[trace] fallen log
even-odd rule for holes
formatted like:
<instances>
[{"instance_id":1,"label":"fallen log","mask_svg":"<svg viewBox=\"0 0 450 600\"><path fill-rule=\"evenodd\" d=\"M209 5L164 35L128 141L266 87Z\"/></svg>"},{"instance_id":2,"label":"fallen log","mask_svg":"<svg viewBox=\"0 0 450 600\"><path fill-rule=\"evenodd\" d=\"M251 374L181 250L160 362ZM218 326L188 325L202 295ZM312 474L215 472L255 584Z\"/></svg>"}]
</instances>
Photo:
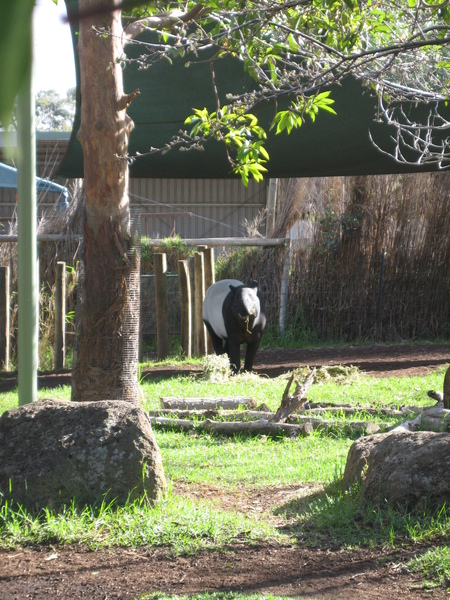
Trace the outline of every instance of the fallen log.
<instances>
[{"instance_id":1,"label":"fallen log","mask_svg":"<svg viewBox=\"0 0 450 600\"><path fill-rule=\"evenodd\" d=\"M291 416L289 423L274 422L266 419L247 421L218 421L209 419L194 421L194 420L155 416L149 415L152 424L166 429L206 431L231 435L246 432L264 435L282 434L292 436L307 435L314 430L329 431L340 431L351 434L372 434L380 431L380 427L371 421L360 421L324 420L303 416Z\"/></svg>"},{"instance_id":2,"label":"fallen log","mask_svg":"<svg viewBox=\"0 0 450 600\"><path fill-rule=\"evenodd\" d=\"M240 406L251 408L255 408L257 405L256 399L249 397L234 397L206 398L187 398L165 397L161 397L160 402L161 407L169 409L201 409L205 410L223 408L237 408Z\"/></svg>"},{"instance_id":3,"label":"fallen log","mask_svg":"<svg viewBox=\"0 0 450 600\"><path fill-rule=\"evenodd\" d=\"M204 421L204 427L207 432L218 433L230 435L247 432L263 435L278 435L283 434L292 437L305 436L312 433L313 429L311 423L295 424L297 425L269 421L264 419L258 421L242 421L224 422L208 420Z\"/></svg>"},{"instance_id":4,"label":"fallen log","mask_svg":"<svg viewBox=\"0 0 450 600\"><path fill-rule=\"evenodd\" d=\"M399 425L390 429L390 431L417 431L415 430L441 432L450 431L450 410L442 407L442 403L438 405L424 409L415 419L406 421Z\"/></svg>"},{"instance_id":5,"label":"fallen log","mask_svg":"<svg viewBox=\"0 0 450 600\"><path fill-rule=\"evenodd\" d=\"M187 431L192 430L229 435L233 435L246 432L263 435L278 435L282 434L294 437L309 435L313 430L313 426L308 423L296 424L274 423L264 419L257 421L242 421L224 422L207 419L203 421L196 421L172 418L157 417L149 416L150 420L152 424L167 429L173 429Z\"/></svg>"},{"instance_id":6,"label":"fallen log","mask_svg":"<svg viewBox=\"0 0 450 600\"><path fill-rule=\"evenodd\" d=\"M274 414L273 412L249 410L220 410L218 409L204 410L157 409L148 411L149 416L166 416L184 419L201 419L201 420L214 418L224 421L242 420L247 421L256 421L261 419L265 419L269 420Z\"/></svg>"},{"instance_id":7,"label":"fallen log","mask_svg":"<svg viewBox=\"0 0 450 600\"><path fill-rule=\"evenodd\" d=\"M381 427L372 421L357 421L335 420L328 420L320 419L304 415L291 415L288 420L289 423L310 423L313 427L314 430L328 431L332 430L351 433L366 434L368 435L380 432Z\"/></svg>"},{"instance_id":8,"label":"fallen log","mask_svg":"<svg viewBox=\"0 0 450 600\"><path fill-rule=\"evenodd\" d=\"M167 417L155 417L149 416L152 425L158 425L166 429L171 429L187 431L195 429L198 425L198 423L192 420L171 418Z\"/></svg>"},{"instance_id":9,"label":"fallen log","mask_svg":"<svg viewBox=\"0 0 450 600\"><path fill-rule=\"evenodd\" d=\"M273 420L275 413L267 410L247 410L213 409L204 410L198 409L162 409L150 410L147 413L152 416L170 416L183 419L188 418L202 419L211 418L218 418L225 421L240 420L257 420L263 418L269 420ZM371 409L368 407L351 407L347 405L331 405L327 408L322 407L307 409L304 408L297 414L304 417L327 414L334 415L334 414L355 415L363 412L375 416L379 415L397 417L415 415L422 410L420 407L407 407L403 410L383 408L377 409ZM295 419L297 415L290 415L287 419Z\"/></svg>"},{"instance_id":10,"label":"fallen log","mask_svg":"<svg viewBox=\"0 0 450 600\"><path fill-rule=\"evenodd\" d=\"M419 409L416 407L408 407L404 409L374 408L363 406L352 406L354 407L334 405L327 408L322 407L312 408L310 409L305 407L302 409L302 413L313 414L339 414L352 415L361 413L365 413L374 416L380 415L393 417L406 416L412 414L417 414Z\"/></svg>"},{"instance_id":11,"label":"fallen log","mask_svg":"<svg viewBox=\"0 0 450 600\"><path fill-rule=\"evenodd\" d=\"M414 414L416 415L422 411L422 408L417 406L405 406L398 409L394 409L386 407L375 408L369 405L358 405L342 404L338 405L330 402L321 402L317 403L309 402L303 406L302 412L308 411L309 412L319 413L324 412L342 412L345 414L355 414L359 412L364 412L368 414L375 415L381 414L387 416L405 416L410 414Z\"/></svg>"}]
</instances>

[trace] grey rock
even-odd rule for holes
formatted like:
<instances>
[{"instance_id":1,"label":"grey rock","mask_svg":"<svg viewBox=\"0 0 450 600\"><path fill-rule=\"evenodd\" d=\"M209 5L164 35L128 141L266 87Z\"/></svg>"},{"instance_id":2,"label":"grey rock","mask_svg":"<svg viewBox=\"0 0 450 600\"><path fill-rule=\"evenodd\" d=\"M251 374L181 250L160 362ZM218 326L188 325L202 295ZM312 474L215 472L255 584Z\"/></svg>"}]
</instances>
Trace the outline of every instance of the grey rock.
<instances>
[{"instance_id":1,"label":"grey rock","mask_svg":"<svg viewBox=\"0 0 450 600\"><path fill-rule=\"evenodd\" d=\"M364 437L355 441L350 448L342 483L344 488L348 489L355 483L361 483L363 497L377 506L386 501L391 505L399 504L406 507L420 506L439 507L450 503L450 472L449 468L450 446L450 434L425 431L412 432L404 431L397 431Z\"/></svg>"},{"instance_id":2,"label":"grey rock","mask_svg":"<svg viewBox=\"0 0 450 600\"><path fill-rule=\"evenodd\" d=\"M45 400L7 411L0 418L0 492L3 496L32 510L37 510L47 506L58 508L71 502L74 497L78 505L92 504L105 498L107 502L114 500L121 504L144 495L151 501L157 500L163 492L166 485L160 452L147 413L131 403L119 401L104 401L80 403L51 400Z\"/></svg>"}]
</instances>

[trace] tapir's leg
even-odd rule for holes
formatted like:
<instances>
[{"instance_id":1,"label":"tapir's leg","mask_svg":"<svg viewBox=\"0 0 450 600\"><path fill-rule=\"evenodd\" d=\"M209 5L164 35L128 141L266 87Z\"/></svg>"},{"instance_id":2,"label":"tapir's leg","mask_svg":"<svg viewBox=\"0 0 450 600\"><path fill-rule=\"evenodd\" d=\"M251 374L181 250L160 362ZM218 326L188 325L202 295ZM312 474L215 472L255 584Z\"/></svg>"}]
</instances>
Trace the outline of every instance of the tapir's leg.
<instances>
[{"instance_id":1,"label":"tapir's leg","mask_svg":"<svg viewBox=\"0 0 450 600\"><path fill-rule=\"evenodd\" d=\"M248 372L252 371L253 363L258 349L260 345L261 339L261 335L255 335L253 340L247 344L244 366L244 371L248 371Z\"/></svg>"},{"instance_id":2,"label":"tapir's leg","mask_svg":"<svg viewBox=\"0 0 450 600\"><path fill-rule=\"evenodd\" d=\"M223 346L223 339L216 335L214 331L208 322L204 321L206 322L204 322L210 336L213 346L214 350L217 355L222 355L226 351Z\"/></svg>"},{"instance_id":3,"label":"tapir's leg","mask_svg":"<svg viewBox=\"0 0 450 600\"><path fill-rule=\"evenodd\" d=\"M230 362L231 368L234 374L239 373L240 367L240 345L233 342L230 338L227 341L227 352Z\"/></svg>"}]
</instances>

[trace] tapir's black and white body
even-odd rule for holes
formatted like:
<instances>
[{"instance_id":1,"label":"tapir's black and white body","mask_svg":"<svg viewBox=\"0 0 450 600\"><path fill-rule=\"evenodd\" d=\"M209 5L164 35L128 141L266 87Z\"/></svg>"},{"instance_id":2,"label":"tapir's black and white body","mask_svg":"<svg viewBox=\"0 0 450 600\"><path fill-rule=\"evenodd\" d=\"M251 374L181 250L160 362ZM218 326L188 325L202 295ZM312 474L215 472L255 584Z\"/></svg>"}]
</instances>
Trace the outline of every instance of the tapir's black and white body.
<instances>
[{"instance_id":1,"label":"tapir's black and white body","mask_svg":"<svg viewBox=\"0 0 450 600\"><path fill-rule=\"evenodd\" d=\"M216 282L208 288L203 304L203 320L209 332L216 355L227 353L233 372L238 374L240 367L240 344L247 344L244 366L244 371L251 371L256 353L259 347L262 335L266 325L266 318L263 301L258 291L256 281L248 286L237 280L231 279L227 279Z\"/></svg>"}]
</instances>

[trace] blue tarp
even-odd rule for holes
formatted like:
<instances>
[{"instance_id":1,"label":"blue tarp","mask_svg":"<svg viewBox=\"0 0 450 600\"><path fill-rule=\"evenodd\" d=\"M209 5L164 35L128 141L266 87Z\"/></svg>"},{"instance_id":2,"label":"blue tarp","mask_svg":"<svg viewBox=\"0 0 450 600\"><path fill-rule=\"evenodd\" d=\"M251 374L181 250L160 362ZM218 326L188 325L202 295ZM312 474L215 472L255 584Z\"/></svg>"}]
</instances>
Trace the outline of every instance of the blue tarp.
<instances>
[{"instance_id":1,"label":"blue tarp","mask_svg":"<svg viewBox=\"0 0 450 600\"><path fill-rule=\"evenodd\" d=\"M46 179L36 177L36 188L38 192L47 192L58 193L60 194L58 204L61 208L66 208L69 203L69 193L67 188ZM17 188L17 169L3 163L0 163L0 188Z\"/></svg>"}]
</instances>

